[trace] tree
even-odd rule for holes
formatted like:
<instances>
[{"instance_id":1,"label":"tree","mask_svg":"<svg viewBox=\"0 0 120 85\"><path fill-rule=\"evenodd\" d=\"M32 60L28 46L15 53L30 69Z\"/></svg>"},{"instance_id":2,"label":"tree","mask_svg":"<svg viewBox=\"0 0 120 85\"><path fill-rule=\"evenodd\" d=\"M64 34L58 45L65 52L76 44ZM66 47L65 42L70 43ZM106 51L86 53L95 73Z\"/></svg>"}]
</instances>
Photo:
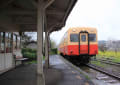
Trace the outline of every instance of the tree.
<instances>
[{"instance_id":1,"label":"tree","mask_svg":"<svg viewBox=\"0 0 120 85\"><path fill-rule=\"evenodd\" d=\"M54 40L50 40L50 47L51 49L56 48L56 44Z\"/></svg>"},{"instance_id":2,"label":"tree","mask_svg":"<svg viewBox=\"0 0 120 85\"><path fill-rule=\"evenodd\" d=\"M106 48L105 44L101 44L100 46L99 44L99 49L100 51L105 52L107 50L107 46Z\"/></svg>"},{"instance_id":3,"label":"tree","mask_svg":"<svg viewBox=\"0 0 120 85\"><path fill-rule=\"evenodd\" d=\"M22 43L24 47L26 47L28 43L29 42L30 42L32 37L30 36L28 36L28 33L27 35L24 31L22 34Z\"/></svg>"}]
</instances>

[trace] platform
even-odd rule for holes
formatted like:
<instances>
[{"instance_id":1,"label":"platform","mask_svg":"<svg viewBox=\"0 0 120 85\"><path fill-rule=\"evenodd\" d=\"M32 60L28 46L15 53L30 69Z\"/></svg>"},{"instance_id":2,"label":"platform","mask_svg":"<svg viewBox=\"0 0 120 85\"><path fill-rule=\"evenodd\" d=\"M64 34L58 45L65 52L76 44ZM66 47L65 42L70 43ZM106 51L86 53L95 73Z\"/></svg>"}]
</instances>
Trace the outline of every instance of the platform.
<instances>
[{"instance_id":1,"label":"platform","mask_svg":"<svg viewBox=\"0 0 120 85\"><path fill-rule=\"evenodd\" d=\"M93 85L93 83L89 80L88 80L79 72L64 62L63 61L60 57L59 55L53 55L55 56L50 56L50 68L48 70L44 68L45 79L46 85ZM32 64L28 65L25 65L12 70L0 76L0 84L3 85L36 85L37 79L36 68L36 64Z\"/></svg>"}]
</instances>

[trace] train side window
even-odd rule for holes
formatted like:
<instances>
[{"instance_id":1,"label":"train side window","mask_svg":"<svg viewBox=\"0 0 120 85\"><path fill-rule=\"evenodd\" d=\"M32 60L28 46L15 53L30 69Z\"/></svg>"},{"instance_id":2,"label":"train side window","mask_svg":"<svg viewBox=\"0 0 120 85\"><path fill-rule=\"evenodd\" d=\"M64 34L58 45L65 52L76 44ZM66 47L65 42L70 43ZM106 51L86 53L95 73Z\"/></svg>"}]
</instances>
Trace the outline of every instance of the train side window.
<instances>
[{"instance_id":1,"label":"train side window","mask_svg":"<svg viewBox=\"0 0 120 85\"><path fill-rule=\"evenodd\" d=\"M96 34L89 34L89 41L94 42L96 41Z\"/></svg>"},{"instance_id":2,"label":"train side window","mask_svg":"<svg viewBox=\"0 0 120 85\"><path fill-rule=\"evenodd\" d=\"M81 38L82 42L86 42L86 35L81 35Z\"/></svg>"},{"instance_id":3,"label":"train side window","mask_svg":"<svg viewBox=\"0 0 120 85\"><path fill-rule=\"evenodd\" d=\"M70 34L70 41L73 42L78 42L78 34Z\"/></svg>"}]
</instances>

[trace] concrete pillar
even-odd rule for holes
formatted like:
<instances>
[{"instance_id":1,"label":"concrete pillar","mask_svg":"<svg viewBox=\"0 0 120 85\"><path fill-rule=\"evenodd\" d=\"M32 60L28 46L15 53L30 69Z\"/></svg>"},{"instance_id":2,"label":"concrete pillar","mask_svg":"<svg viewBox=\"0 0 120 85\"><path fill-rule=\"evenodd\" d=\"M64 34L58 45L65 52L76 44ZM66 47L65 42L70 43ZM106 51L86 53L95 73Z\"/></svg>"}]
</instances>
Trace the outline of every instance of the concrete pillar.
<instances>
[{"instance_id":1,"label":"concrete pillar","mask_svg":"<svg viewBox=\"0 0 120 85\"><path fill-rule=\"evenodd\" d=\"M43 36L44 22L43 18L44 14L43 4L43 0L38 0L37 16L37 75L38 73L37 80L37 85L45 85L45 83L43 71L43 65L42 60L43 62L43 56L42 52L43 48L42 50L43 42Z\"/></svg>"},{"instance_id":2,"label":"concrete pillar","mask_svg":"<svg viewBox=\"0 0 120 85\"><path fill-rule=\"evenodd\" d=\"M42 44L43 40L43 25L44 27L43 20L43 12L44 12L41 6L41 2L42 4L41 0L39 0L38 10L37 21L37 73L41 75L43 74L43 62L42 64L43 58L42 50L42 46L43 42Z\"/></svg>"},{"instance_id":3,"label":"concrete pillar","mask_svg":"<svg viewBox=\"0 0 120 85\"><path fill-rule=\"evenodd\" d=\"M45 35L45 67L48 68L49 68L49 55L48 42L48 32L46 30Z\"/></svg>"},{"instance_id":4,"label":"concrete pillar","mask_svg":"<svg viewBox=\"0 0 120 85\"><path fill-rule=\"evenodd\" d=\"M49 64L50 60L49 62L49 58L50 46L50 34L48 32L48 39L47 37L48 41L48 66Z\"/></svg>"},{"instance_id":5,"label":"concrete pillar","mask_svg":"<svg viewBox=\"0 0 120 85\"><path fill-rule=\"evenodd\" d=\"M15 59L14 56L15 58L14 53L13 49L14 51L13 40L14 42L13 37L13 33L11 33L11 43L10 41L11 45L11 52L13 57L12 58L12 66L16 67L15 66Z\"/></svg>"},{"instance_id":6,"label":"concrete pillar","mask_svg":"<svg viewBox=\"0 0 120 85\"><path fill-rule=\"evenodd\" d=\"M1 31L0 33L0 54L1 52L1 46L2 40Z\"/></svg>"}]
</instances>

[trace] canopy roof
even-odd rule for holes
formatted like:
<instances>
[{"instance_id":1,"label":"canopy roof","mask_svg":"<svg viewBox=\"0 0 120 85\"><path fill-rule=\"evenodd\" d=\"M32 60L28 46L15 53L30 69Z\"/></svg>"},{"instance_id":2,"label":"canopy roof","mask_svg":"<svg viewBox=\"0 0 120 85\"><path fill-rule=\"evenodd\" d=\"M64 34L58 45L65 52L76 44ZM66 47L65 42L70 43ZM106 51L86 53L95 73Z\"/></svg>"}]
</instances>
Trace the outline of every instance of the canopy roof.
<instances>
[{"instance_id":1,"label":"canopy roof","mask_svg":"<svg viewBox=\"0 0 120 85\"><path fill-rule=\"evenodd\" d=\"M23 32L27 31L28 32L33 31L37 31L37 9L38 5L37 7L38 0L0 0L0 31L13 32ZM58 30L62 28L65 24L67 18L70 12L75 4L77 0L52 0L54 2L51 5L46 8L45 15L46 19L45 21L47 22L45 22L47 26L48 27L44 30L48 30L50 32ZM46 2L51 0L45 0L44 0Z\"/></svg>"}]
</instances>

